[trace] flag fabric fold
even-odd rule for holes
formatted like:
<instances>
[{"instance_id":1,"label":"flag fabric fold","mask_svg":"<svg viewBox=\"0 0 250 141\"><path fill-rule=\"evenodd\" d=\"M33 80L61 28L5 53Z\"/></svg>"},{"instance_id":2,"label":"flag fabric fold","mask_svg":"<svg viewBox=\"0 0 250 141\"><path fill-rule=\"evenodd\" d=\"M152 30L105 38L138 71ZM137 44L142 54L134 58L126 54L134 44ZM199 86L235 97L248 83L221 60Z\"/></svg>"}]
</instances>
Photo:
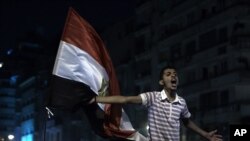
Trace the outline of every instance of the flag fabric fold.
<instances>
[{"instance_id":1,"label":"flag fabric fold","mask_svg":"<svg viewBox=\"0 0 250 141\"><path fill-rule=\"evenodd\" d=\"M70 7L62 36L56 58L54 68L53 67L52 80L50 94L49 106L65 110L72 110L78 108L95 96L120 95L120 91L114 68L111 60L102 40L91 25L86 21L74 10ZM120 105L102 104L91 104L84 107L86 114L93 125L96 132L100 135L110 137L116 137L133 140L146 140L143 136L134 130L126 114Z\"/></svg>"}]
</instances>

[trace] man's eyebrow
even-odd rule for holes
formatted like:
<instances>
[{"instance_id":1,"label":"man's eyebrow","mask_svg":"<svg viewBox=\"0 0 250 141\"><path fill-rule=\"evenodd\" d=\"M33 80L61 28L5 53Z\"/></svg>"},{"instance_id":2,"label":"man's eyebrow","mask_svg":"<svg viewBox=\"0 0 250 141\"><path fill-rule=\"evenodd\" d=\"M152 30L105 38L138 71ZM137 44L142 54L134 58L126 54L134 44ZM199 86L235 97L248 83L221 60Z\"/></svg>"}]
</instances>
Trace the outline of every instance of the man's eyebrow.
<instances>
[{"instance_id":1,"label":"man's eyebrow","mask_svg":"<svg viewBox=\"0 0 250 141\"><path fill-rule=\"evenodd\" d=\"M170 72L165 72L165 75L170 75L172 73Z\"/></svg>"}]
</instances>

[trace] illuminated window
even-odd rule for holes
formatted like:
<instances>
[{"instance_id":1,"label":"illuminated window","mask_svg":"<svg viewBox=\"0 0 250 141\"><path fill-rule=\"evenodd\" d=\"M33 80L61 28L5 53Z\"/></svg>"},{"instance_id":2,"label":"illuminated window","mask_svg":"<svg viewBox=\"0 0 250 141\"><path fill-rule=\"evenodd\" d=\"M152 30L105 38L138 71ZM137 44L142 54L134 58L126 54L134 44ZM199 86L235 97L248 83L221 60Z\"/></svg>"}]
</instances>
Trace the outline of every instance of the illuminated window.
<instances>
[{"instance_id":1,"label":"illuminated window","mask_svg":"<svg viewBox=\"0 0 250 141\"><path fill-rule=\"evenodd\" d=\"M21 141L33 141L33 134L27 134L29 135L22 136Z\"/></svg>"}]
</instances>

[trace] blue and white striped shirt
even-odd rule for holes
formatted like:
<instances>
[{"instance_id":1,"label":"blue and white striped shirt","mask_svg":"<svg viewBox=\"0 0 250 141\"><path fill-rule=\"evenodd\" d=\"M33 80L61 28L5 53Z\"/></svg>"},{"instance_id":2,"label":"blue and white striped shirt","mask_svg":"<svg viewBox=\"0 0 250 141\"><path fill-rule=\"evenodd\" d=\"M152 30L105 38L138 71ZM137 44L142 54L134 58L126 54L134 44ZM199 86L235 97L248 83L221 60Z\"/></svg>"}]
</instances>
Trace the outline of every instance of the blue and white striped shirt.
<instances>
[{"instance_id":1,"label":"blue and white striped shirt","mask_svg":"<svg viewBox=\"0 0 250 141\"><path fill-rule=\"evenodd\" d=\"M190 118L191 115L187 107L186 103L184 99L177 95L174 101L170 102L164 90L160 91L162 92L148 92L140 94L140 95L142 99L142 104L148 107L148 117L149 131L149 135L150 141L179 141L180 139L180 119L183 118Z\"/></svg>"}]
</instances>

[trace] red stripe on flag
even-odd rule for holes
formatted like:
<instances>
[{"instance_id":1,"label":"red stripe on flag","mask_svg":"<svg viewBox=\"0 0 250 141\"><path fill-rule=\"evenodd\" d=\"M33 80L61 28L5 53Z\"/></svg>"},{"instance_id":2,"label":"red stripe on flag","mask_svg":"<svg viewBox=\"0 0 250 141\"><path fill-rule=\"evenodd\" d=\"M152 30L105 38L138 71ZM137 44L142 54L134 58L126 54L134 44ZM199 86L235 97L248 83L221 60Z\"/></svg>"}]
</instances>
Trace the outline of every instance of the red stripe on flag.
<instances>
[{"instance_id":1,"label":"red stripe on flag","mask_svg":"<svg viewBox=\"0 0 250 141\"><path fill-rule=\"evenodd\" d=\"M112 62L106 49L103 42L92 26L77 13L74 9L70 8L65 25L64 30L62 37L62 40L75 46L83 50L89 54L101 65L105 68L107 73L108 73L109 79L109 95L120 95L120 90ZM131 135L135 131L122 131L119 129L121 117L121 106L117 105L115 105L105 104L105 115L106 115L105 119L104 128L107 135L112 136L121 137L125 138Z\"/></svg>"}]
</instances>

